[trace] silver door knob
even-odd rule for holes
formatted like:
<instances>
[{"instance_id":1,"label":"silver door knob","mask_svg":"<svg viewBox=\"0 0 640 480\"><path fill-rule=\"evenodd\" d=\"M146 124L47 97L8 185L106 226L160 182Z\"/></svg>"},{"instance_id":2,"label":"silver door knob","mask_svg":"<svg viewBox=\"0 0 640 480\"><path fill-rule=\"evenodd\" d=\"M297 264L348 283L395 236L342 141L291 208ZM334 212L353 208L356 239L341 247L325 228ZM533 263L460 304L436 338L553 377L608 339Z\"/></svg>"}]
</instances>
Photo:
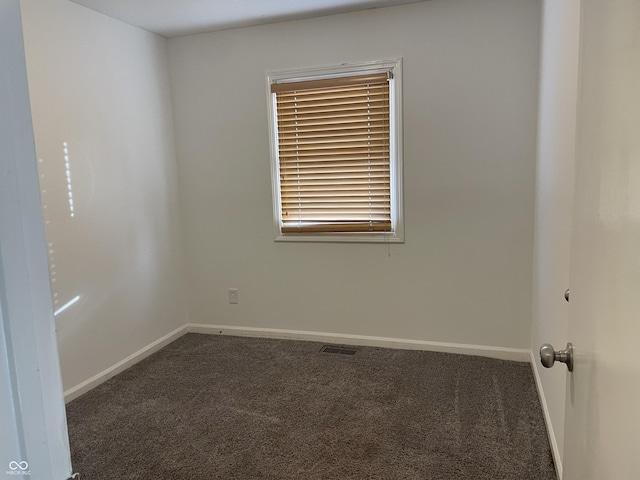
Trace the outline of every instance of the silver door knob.
<instances>
[{"instance_id":1,"label":"silver door knob","mask_svg":"<svg viewBox=\"0 0 640 480\"><path fill-rule=\"evenodd\" d=\"M547 368L551 368L556 361L566 364L569 372L573 372L573 348L572 343L567 343L566 349L564 350L555 351L553 346L549 344L543 344L540 349L540 356L542 365Z\"/></svg>"},{"instance_id":2,"label":"silver door knob","mask_svg":"<svg viewBox=\"0 0 640 480\"><path fill-rule=\"evenodd\" d=\"M564 297L567 302L571 301L570 300L570 289L567 289L564 294Z\"/></svg>"}]
</instances>

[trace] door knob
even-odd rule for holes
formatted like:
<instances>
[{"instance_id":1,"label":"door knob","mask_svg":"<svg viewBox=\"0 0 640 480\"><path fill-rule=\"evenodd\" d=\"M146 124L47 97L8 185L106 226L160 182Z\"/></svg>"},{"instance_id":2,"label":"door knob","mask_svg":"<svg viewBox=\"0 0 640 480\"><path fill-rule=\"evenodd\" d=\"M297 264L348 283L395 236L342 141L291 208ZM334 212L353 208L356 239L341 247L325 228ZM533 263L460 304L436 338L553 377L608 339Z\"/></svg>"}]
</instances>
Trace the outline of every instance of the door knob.
<instances>
[{"instance_id":1,"label":"door knob","mask_svg":"<svg viewBox=\"0 0 640 480\"><path fill-rule=\"evenodd\" d=\"M543 344L540 349L540 356L542 365L547 368L551 368L556 361L566 364L569 372L573 372L573 348L572 343L567 343L566 349L564 350L555 351L553 346L549 344Z\"/></svg>"},{"instance_id":2,"label":"door knob","mask_svg":"<svg viewBox=\"0 0 640 480\"><path fill-rule=\"evenodd\" d=\"M571 301L570 300L570 289L567 289L564 294L564 297L567 302Z\"/></svg>"}]
</instances>

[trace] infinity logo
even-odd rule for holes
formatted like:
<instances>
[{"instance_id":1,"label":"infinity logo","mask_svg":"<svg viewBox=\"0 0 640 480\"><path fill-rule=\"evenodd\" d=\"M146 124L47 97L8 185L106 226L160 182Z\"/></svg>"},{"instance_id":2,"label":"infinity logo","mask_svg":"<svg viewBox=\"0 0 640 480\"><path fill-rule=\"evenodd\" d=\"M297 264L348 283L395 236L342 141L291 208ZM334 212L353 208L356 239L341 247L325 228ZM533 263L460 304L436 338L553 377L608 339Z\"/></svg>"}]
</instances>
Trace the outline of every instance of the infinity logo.
<instances>
[{"instance_id":1,"label":"infinity logo","mask_svg":"<svg viewBox=\"0 0 640 480\"><path fill-rule=\"evenodd\" d=\"M14 471L18 469L25 470L29 469L28 468L28 463L25 461L20 462L12 461L9 464L9 468Z\"/></svg>"}]
</instances>

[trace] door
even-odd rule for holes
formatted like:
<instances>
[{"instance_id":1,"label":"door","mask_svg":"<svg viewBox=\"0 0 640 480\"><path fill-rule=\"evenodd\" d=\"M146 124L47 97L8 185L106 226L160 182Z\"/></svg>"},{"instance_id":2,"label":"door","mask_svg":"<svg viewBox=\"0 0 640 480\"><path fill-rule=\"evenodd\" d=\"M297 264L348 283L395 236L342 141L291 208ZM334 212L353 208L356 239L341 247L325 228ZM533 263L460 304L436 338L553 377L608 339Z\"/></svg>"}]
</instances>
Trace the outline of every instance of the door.
<instances>
[{"instance_id":1,"label":"door","mask_svg":"<svg viewBox=\"0 0 640 480\"><path fill-rule=\"evenodd\" d=\"M40 203L37 167L29 101L19 0L0 0L0 427L0 478L64 479L70 477L71 467L68 440L49 283L44 228Z\"/></svg>"},{"instance_id":2,"label":"door","mask_svg":"<svg viewBox=\"0 0 640 480\"><path fill-rule=\"evenodd\" d=\"M564 480L640 480L640 0L582 0L580 85L576 155L576 193L574 207L571 264L571 299L569 317L569 339L573 342L576 356L574 372L568 376L566 404Z\"/></svg>"}]
</instances>

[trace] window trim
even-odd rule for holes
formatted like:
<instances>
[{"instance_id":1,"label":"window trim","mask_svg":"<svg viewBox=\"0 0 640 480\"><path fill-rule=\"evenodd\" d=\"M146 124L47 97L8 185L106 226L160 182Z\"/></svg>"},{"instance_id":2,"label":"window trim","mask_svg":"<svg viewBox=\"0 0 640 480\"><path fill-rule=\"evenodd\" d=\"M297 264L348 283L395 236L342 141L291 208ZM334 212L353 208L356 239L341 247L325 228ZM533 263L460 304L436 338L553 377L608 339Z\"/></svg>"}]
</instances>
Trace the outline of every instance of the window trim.
<instances>
[{"instance_id":1,"label":"window trim","mask_svg":"<svg viewBox=\"0 0 640 480\"><path fill-rule=\"evenodd\" d=\"M404 243L403 188L402 114L402 58L388 60L383 60L299 69L271 71L266 73L266 85L269 126L269 134L271 165L271 175L273 210L273 222L276 242L315 242ZM349 76L381 72L391 72L393 77L390 81L390 156L391 216L393 232L326 233L281 233L281 212L277 125L277 115L275 95L270 92L272 83L320 79L331 77Z\"/></svg>"}]
</instances>

